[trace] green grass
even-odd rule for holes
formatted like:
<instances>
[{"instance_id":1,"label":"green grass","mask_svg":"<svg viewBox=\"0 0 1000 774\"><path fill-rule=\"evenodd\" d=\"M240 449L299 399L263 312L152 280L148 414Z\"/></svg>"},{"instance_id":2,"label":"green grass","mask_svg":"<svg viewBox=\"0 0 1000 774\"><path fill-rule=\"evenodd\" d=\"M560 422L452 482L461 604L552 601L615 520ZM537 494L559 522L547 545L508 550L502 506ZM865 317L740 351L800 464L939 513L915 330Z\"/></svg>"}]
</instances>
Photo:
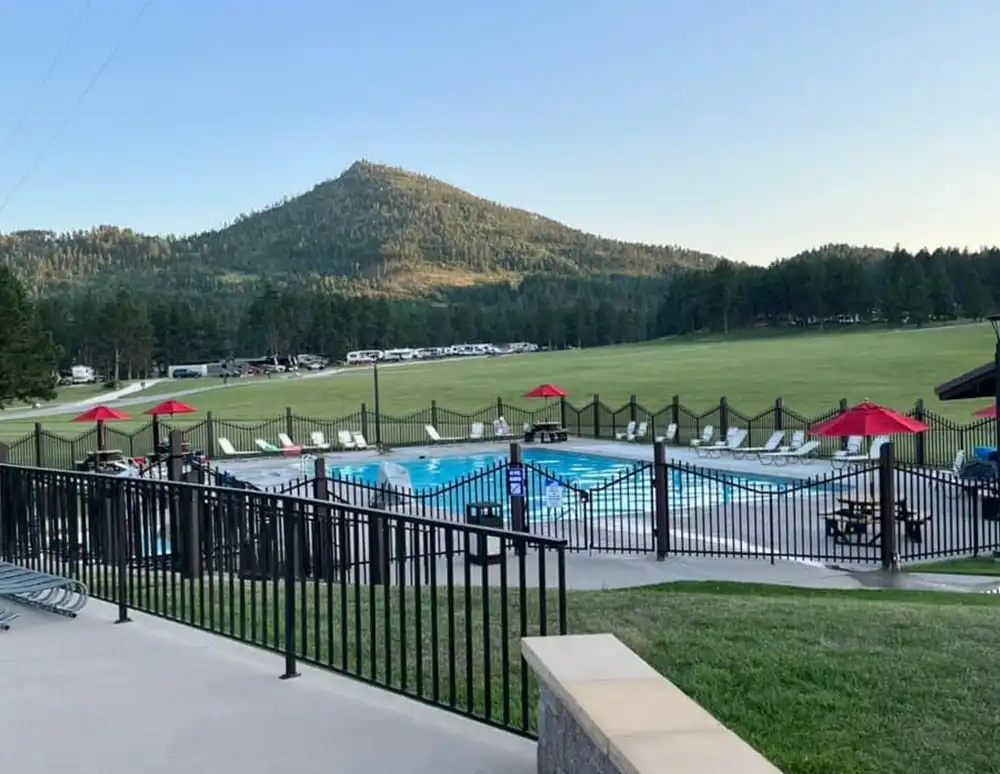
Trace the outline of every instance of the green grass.
<instances>
[{"instance_id":1,"label":"green grass","mask_svg":"<svg viewBox=\"0 0 1000 774\"><path fill-rule=\"evenodd\" d=\"M498 358L381 368L382 410L389 415L403 415L426 408L435 399L440 407L462 412L489 406L500 396L509 402L521 402L523 393L541 382L553 382L569 390L573 404L587 404L596 393L610 407L622 406L633 393L646 408L661 409L677 394L690 410L705 411L725 395L736 410L752 415L769 408L780 395L787 408L809 417L831 410L842 397L853 403L867 398L905 411L922 397L929 409L961 422L972 421L972 412L984 402L939 403L932 388L991 358L993 335L986 323L921 331L909 330L827 334L708 343L674 341ZM373 408L371 369L363 368L319 379L260 379L252 383L234 382L228 387L184 399L224 420L251 420L276 417L289 405L300 416L331 419L357 412L362 402ZM75 436L81 429L65 415L43 419L51 432ZM31 431L31 421L0 422L0 438L17 438ZM216 381L203 379L155 386L156 395ZM127 409L141 419L119 425L124 431L143 423L142 412L157 401Z\"/></svg>"},{"instance_id":2,"label":"green grass","mask_svg":"<svg viewBox=\"0 0 1000 774\"><path fill-rule=\"evenodd\" d=\"M1000 576L1000 559L989 557L980 556L978 557L966 557L934 562L907 565L905 569L910 572L945 574L993 576Z\"/></svg>"},{"instance_id":3,"label":"green grass","mask_svg":"<svg viewBox=\"0 0 1000 774\"><path fill-rule=\"evenodd\" d=\"M1000 737L995 732L1000 703L994 684L1000 661L995 636L999 600L993 596L901 591L822 591L722 583L689 583L625 590L568 592L570 633L611 632L773 761L785 774L980 774L994 769L1000 754ZM436 684L440 700L483 713L488 705L498 719L508 706L510 724L519 725L520 663L517 633L520 611L516 597L508 601L509 636L504 649L498 592L489 593L489 615L484 617L482 592L458 587L454 607L456 640L463 643L467 623L475 643L468 652L459 646L451 669L447 646L447 596L438 588L434 615L429 590L313 586L307 582L298 587L297 651L314 662L327 663L405 692L432 695ZM242 607L230 601L228 585L222 583L137 585L129 596L152 613L185 606L180 618L223 633L240 632L263 644L280 644L283 625L280 584L243 586L247 601L252 587L256 598ZM539 596L531 591L525 610L528 633L540 631ZM554 597L549 597L549 631L556 631ZM483 631L490 631L489 658L484 660ZM483 674L486 661L491 672L489 701ZM335 626L344 604L346 626ZM441 646L433 650L435 620ZM99 578L90 583L99 592Z\"/></svg>"}]
</instances>

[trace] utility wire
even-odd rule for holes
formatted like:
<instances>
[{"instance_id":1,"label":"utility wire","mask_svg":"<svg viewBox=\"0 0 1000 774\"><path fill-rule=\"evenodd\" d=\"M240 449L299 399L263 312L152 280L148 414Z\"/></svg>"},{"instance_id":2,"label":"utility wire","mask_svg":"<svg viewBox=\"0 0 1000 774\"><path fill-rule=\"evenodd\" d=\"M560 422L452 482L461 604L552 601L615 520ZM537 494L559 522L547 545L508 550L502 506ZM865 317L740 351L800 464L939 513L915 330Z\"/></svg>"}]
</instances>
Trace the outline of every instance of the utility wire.
<instances>
[{"instance_id":1,"label":"utility wire","mask_svg":"<svg viewBox=\"0 0 1000 774\"><path fill-rule=\"evenodd\" d=\"M17 182L0 205L0 215L4 212L10 203L44 159L54 144L71 122L77 112L105 72L117 56L129 35L138 24L154 0L144 0L143 4L119 37L115 45L109 54L97 69L88 84L55 131L38 152L25 172Z\"/></svg>"},{"instance_id":2,"label":"utility wire","mask_svg":"<svg viewBox=\"0 0 1000 774\"><path fill-rule=\"evenodd\" d=\"M32 95L29 99L19 119L16 124L0 146L0 158L4 157L17 137L36 106L49 81L55 72L65 53L75 38L84 20L92 7L93 0L87 0L62 43L58 49Z\"/></svg>"}]
</instances>

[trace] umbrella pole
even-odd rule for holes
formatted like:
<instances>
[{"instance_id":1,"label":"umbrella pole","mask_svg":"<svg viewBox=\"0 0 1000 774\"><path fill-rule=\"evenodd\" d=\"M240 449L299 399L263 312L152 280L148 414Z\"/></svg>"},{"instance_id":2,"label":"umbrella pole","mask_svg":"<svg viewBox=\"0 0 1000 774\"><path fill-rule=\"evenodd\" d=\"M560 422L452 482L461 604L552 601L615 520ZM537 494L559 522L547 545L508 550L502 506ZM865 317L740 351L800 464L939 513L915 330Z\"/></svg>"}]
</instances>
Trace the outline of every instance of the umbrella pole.
<instances>
[{"instance_id":1,"label":"umbrella pole","mask_svg":"<svg viewBox=\"0 0 1000 774\"><path fill-rule=\"evenodd\" d=\"M159 430L158 415L153 413L152 418L152 423L151 430L153 439L152 444L152 454L156 456L159 443Z\"/></svg>"},{"instance_id":2,"label":"umbrella pole","mask_svg":"<svg viewBox=\"0 0 1000 774\"><path fill-rule=\"evenodd\" d=\"M97 436L97 452L103 452L105 447L104 440L104 422L99 420L96 424Z\"/></svg>"}]
</instances>

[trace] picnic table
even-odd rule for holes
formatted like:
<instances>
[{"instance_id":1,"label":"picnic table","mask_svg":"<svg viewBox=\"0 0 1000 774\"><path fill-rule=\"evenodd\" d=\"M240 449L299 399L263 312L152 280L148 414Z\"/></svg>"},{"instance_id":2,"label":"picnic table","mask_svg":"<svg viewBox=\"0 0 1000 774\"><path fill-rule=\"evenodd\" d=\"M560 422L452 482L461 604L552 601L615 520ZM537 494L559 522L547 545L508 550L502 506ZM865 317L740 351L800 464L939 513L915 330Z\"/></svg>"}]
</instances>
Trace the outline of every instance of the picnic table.
<instances>
[{"instance_id":1,"label":"picnic table","mask_svg":"<svg viewBox=\"0 0 1000 774\"><path fill-rule=\"evenodd\" d=\"M839 544L850 543L873 546L878 544L881 538L881 526L878 498L865 493L847 495L837 498L838 506L835 510L822 514L825 524L826 535L833 538L834 542ZM901 498L896 501L895 522L903 524L905 538L917 544L922 542L923 525L930 521L930 517L910 509L905 498Z\"/></svg>"},{"instance_id":2,"label":"picnic table","mask_svg":"<svg viewBox=\"0 0 1000 774\"><path fill-rule=\"evenodd\" d=\"M536 436L541 443L564 442L568 440L568 434L558 421L537 421L525 432L524 441L530 443L534 441Z\"/></svg>"}]
</instances>

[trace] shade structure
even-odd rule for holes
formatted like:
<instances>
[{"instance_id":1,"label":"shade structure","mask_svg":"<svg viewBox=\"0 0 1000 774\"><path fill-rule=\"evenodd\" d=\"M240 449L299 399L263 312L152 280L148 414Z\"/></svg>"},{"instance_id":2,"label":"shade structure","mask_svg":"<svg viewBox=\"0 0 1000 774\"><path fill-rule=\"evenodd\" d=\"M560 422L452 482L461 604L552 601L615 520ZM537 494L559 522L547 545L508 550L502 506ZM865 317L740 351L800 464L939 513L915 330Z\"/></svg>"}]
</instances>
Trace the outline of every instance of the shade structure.
<instances>
[{"instance_id":1,"label":"shade structure","mask_svg":"<svg viewBox=\"0 0 1000 774\"><path fill-rule=\"evenodd\" d=\"M103 405L97 405L74 418L72 421L77 422L102 422L127 420L131 418L127 413L117 409Z\"/></svg>"},{"instance_id":2,"label":"shade structure","mask_svg":"<svg viewBox=\"0 0 1000 774\"><path fill-rule=\"evenodd\" d=\"M156 416L197 413L197 409L183 402L172 399L168 399L144 412L150 415L156 417Z\"/></svg>"},{"instance_id":3,"label":"shade structure","mask_svg":"<svg viewBox=\"0 0 1000 774\"><path fill-rule=\"evenodd\" d=\"M996 409L996 405L991 405L976 412L972 415L979 418L995 419L997 415Z\"/></svg>"},{"instance_id":4,"label":"shade structure","mask_svg":"<svg viewBox=\"0 0 1000 774\"><path fill-rule=\"evenodd\" d=\"M810 429L810 434L831 437L864 436L907 434L915 434L928 430L929 426L923 422L903 415L891 409L877 405L869 401L865 401L839 415Z\"/></svg>"},{"instance_id":5,"label":"shade structure","mask_svg":"<svg viewBox=\"0 0 1000 774\"><path fill-rule=\"evenodd\" d=\"M530 398L558 398L567 397L569 393L555 385L551 384L542 384L525 393L525 397Z\"/></svg>"}]
</instances>

